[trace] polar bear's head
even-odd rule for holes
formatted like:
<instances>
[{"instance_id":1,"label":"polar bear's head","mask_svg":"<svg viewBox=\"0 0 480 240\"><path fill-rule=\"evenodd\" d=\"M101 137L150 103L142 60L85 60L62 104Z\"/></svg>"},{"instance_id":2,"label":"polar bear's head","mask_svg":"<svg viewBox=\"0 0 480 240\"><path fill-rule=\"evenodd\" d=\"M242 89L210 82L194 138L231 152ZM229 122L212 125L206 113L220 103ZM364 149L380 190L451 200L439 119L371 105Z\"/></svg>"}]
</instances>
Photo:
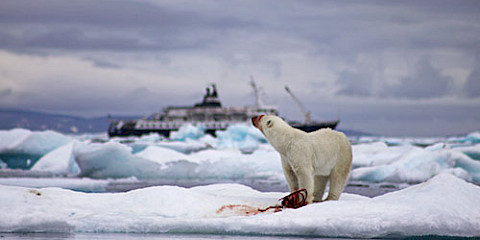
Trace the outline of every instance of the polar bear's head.
<instances>
[{"instance_id":1,"label":"polar bear's head","mask_svg":"<svg viewBox=\"0 0 480 240\"><path fill-rule=\"evenodd\" d=\"M281 129L290 128L290 126L279 117L278 116L270 115L259 115L261 116L256 116L252 118L252 124L257 128L268 138L268 136L272 135L272 131L277 131Z\"/></svg>"},{"instance_id":2,"label":"polar bear's head","mask_svg":"<svg viewBox=\"0 0 480 240\"><path fill-rule=\"evenodd\" d=\"M272 115L261 115L252 118L252 122L254 126L260 130L275 149L280 152L282 152L287 148L285 147L291 140L291 134L295 132L295 130L279 117Z\"/></svg>"}]
</instances>

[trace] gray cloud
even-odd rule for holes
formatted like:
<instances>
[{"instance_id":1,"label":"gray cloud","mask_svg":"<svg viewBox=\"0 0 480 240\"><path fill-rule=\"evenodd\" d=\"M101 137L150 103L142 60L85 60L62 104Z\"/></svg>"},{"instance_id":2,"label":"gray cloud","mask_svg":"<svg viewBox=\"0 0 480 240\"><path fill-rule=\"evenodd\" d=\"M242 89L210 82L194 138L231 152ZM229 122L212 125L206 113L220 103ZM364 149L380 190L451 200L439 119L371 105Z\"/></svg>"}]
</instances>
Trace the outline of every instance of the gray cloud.
<instances>
[{"instance_id":1,"label":"gray cloud","mask_svg":"<svg viewBox=\"0 0 480 240\"><path fill-rule=\"evenodd\" d=\"M458 4L446 1L435 2L419 1L414 3L407 1L401 1L393 3L379 1L357 2L344 1L340 2L321 2L315 1L308 6L319 11L313 10L305 14L292 16L285 22L289 31L297 33L317 44L320 52L328 51L332 54L337 52L339 56L351 57L360 52L375 52L387 50L419 50L443 48L468 49L475 45L479 36L480 26L471 22L478 21L478 13L480 9L480 3L472 1L465 1ZM297 22L303 22L299 26Z\"/></svg>"},{"instance_id":2,"label":"gray cloud","mask_svg":"<svg viewBox=\"0 0 480 240\"><path fill-rule=\"evenodd\" d=\"M163 51L179 49L202 49L215 42L214 38L219 36L223 29L234 28L239 29L252 23L229 17L203 15L190 11L179 11L141 2L127 1L61 1L57 0L37 1L19 0L21 1L4 1L0 6L0 24L8 24L8 28L0 29L0 48L16 51L37 49L84 50L130 51L134 50L141 51Z\"/></svg>"},{"instance_id":3,"label":"gray cloud","mask_svg":"<svg viewBox=\"0 0 480 240\"><path fill-rule=\"evenodd\" d=\"M86 60L92 62L95 67L101 68L118 69L121 67L121 66L112 62L96 58L91 57L87 57Z\"/></svg>"},{"instance_id":4,"label":"gray cloud","mask_svg":"<svg viewBox=\"0 0 480 240\"><path fill-rule=\"evenodd\" d=\"M220 93L224 103L238 104L247 93L248 75L253 74L277 101L281 108L288 108L284 102L291 102L280 87L274 90L278 83L295 83L303 101L310 105L314 115L324 116L338 109L317 110L318 102L330 98L329 106L342 105L352 113L344 114L351 119L360 119L367 127L383 114L376 106L385 99L394 102L399 99L410 103L431 101L440 106L451 100L459 105L455 114L479 105L465 107L463 102L474 102L480 97L479 82L480 71L474 55L480 51L480 2L467 0L453 1L301 1L203 1L199 2L163 1L42 0L4 0L0 5L0 52L12 70L0 66L8 87L15 86L14 90L0 90L0 105L57 111L73 111L79 113L152 111L169 104L189 104L200 99L204 83L215 82L226 90ZM413 103L384 118L425 120L424 111ZM362 120L363 106L369 104L369 118ZM355 97L361 104L349 102L349 96ZM43 90L39 80L48 83L49 87ZM374 103L365 103L364 99L373 99ZM29 60L29 55L43 56ZM200 91L200 96L193 97L192 93ZM416 63L409 71L406 65ZM453 105L441 109L452 109L458 107ZM31 63L42 67L30 68ZM448 101L439 101L444 96Z\"/></svg>"},{"instance_id":5,"label":"gray cloud","mask_svg":"<svg viewBox=\"0 0 480 240\"><path fill-rule=\"evenodd\" d=\"M464 86L464 91L467 97L480 97L480 68L478 65L470 74L467 79L467 81Z\"/></svg>"},{"instance_id":6,"label":"gray cloud","mask_svg":"<svg viewBox=\"0 0 480 240\"><path fill-rule=\"evenodd\" d=\"M168 28L173 28L188 24L193 25L201 24L206 21L194 13L178 12L156 6L148 3L135 1L106 1L84 0L74 0L70 1L56 0L33 1L27 0L8 0L1 3L0 10L0 22L13 24L18 23L75 24L85 24L101 26L118 27L124 28L134 26L154 27L164 26Z\"/></svg>"},{"instance_id":7,"label":"gray cloud","mask_svg":"<svg viewBox=\"0 0 480 240\"><path fill-rule=\"evenodd\" d=\"M400 84L386 88L387 95L417 99L425 99L445 96L453 91L453 80L451 77L442 75L439 69L433 67L429 58L423 56L415 66L413 74L402 79L401 80Z\"/></svg>"},{"instance_id":8,"label":"gray cloud","mask_svg":"<svg viewBox=\"0 0 480 240\"><path fill-rule=\"evenodd\" d=\"M341 87L338 94L342 95L355 96L372 96L374 87L372 86L373 82L372 80L372 76L367 73L356 72L345 70L340 73L339 76L338 83Z\"/></svg>"}]
</instances>

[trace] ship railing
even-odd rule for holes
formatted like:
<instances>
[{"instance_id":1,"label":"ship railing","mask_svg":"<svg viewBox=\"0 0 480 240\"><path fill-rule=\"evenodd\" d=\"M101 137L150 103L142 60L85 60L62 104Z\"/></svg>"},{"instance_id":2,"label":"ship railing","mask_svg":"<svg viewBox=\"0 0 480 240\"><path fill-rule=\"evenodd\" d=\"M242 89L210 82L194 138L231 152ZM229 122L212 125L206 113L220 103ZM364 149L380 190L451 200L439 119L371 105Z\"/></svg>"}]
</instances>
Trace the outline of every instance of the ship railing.
<instances>
[{"instance_id":1,"label":"ship railing","mask_svg":"<svg viewBox=\"0 0 480 240\"><path fill-rule=\"evenodd\" d=\"M157 121L138 121L135 128L141 130L178 130L181 126L189 124L196 126L203 126L206 130L213 129L225 129L229 126L236 124L242 124L242 122L234 121L220 121L222 122L214 121L205 121L191 122L185 123L187 122L167 121L163 122ZM245 121L244 124L249 124L249 121Z\"/></svg>"}]
</instances>

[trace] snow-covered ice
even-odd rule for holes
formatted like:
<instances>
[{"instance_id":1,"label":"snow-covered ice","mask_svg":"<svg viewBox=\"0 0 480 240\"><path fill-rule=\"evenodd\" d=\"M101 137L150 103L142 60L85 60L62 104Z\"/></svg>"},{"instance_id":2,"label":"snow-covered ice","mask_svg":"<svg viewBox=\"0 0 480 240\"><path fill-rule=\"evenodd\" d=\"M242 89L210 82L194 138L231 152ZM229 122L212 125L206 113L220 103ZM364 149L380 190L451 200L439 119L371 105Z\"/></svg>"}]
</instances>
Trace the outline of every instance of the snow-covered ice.
<instances>
[{"instance_id":1,"label":"snow-covered ice","mask_svg":"<svg viewBox=\"0 0 480 240\"><path fill-rule=\"evenodd\" d=\"M187 233L259 235L277 235L319 237L342 237L365 238L375 237L436 236L455 236L480 237L480 188L450 174L439 174L424 183L374 198L369 198L351 194L343 194L340 200L313 204L297 209L288 209L275 213L263 213L255 215L246 215L241 208L225 211L220 210L229 205L262 208L274 204L287 193L271 193L259 192L245 186L236 184L219 184L190 188L167 186L146 188L123 193L83 193L57 188L44 188L38 189L7 186L0 186L0 232L90 232Z\"/></svg>"}]
</instances>

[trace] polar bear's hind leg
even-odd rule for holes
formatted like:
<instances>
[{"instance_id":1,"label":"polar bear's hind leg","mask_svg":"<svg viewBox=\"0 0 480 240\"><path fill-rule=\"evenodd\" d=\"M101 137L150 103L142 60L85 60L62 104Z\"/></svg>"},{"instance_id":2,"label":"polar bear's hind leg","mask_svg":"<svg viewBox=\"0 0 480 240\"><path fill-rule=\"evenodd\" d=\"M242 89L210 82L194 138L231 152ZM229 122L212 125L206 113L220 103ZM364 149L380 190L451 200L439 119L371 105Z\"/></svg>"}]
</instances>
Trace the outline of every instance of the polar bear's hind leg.
<instances>
[{"instance_id":1,"label":"polar bear's hind leg","mask_svg":"<svg viewBox=\"0 0 480 240\"><path fill-rule=\"evenodd\" d=\"M339 174L332 173L332 174L330 177L330 187L328 196L326 200L338 200L340 196L343 191L346 180L347 179L340 179L343 177L338 175Z\"/></svg>"},{"instance_id":2,"label":"polar bear's hind leg","mask_svg":"<svg viewBox=\"0 0 480 240\"><path fill-rule=\"evenodd\" d=\"M329 179L330 185L329 193L327 199L325 200L338 200L340 196L344 189L346 183L348 179L349 175L350 168L350 164L349 164L338 167L340 166L337 165L337 166L332 172Z\"/></svg>"},{"instance_id":3,"label":"polar bear's hind leg","mask_svg":"<svg viewBox=\"0 0 480 240\"><path fill-rule=\"evenodd\" d=\"M326 186L327 183L329 178L330 177L326 176L315 175L314 180L314 189L313 198L314 196L313 202L320 202L322 201Z\"/></svg>"}]
</instances>

